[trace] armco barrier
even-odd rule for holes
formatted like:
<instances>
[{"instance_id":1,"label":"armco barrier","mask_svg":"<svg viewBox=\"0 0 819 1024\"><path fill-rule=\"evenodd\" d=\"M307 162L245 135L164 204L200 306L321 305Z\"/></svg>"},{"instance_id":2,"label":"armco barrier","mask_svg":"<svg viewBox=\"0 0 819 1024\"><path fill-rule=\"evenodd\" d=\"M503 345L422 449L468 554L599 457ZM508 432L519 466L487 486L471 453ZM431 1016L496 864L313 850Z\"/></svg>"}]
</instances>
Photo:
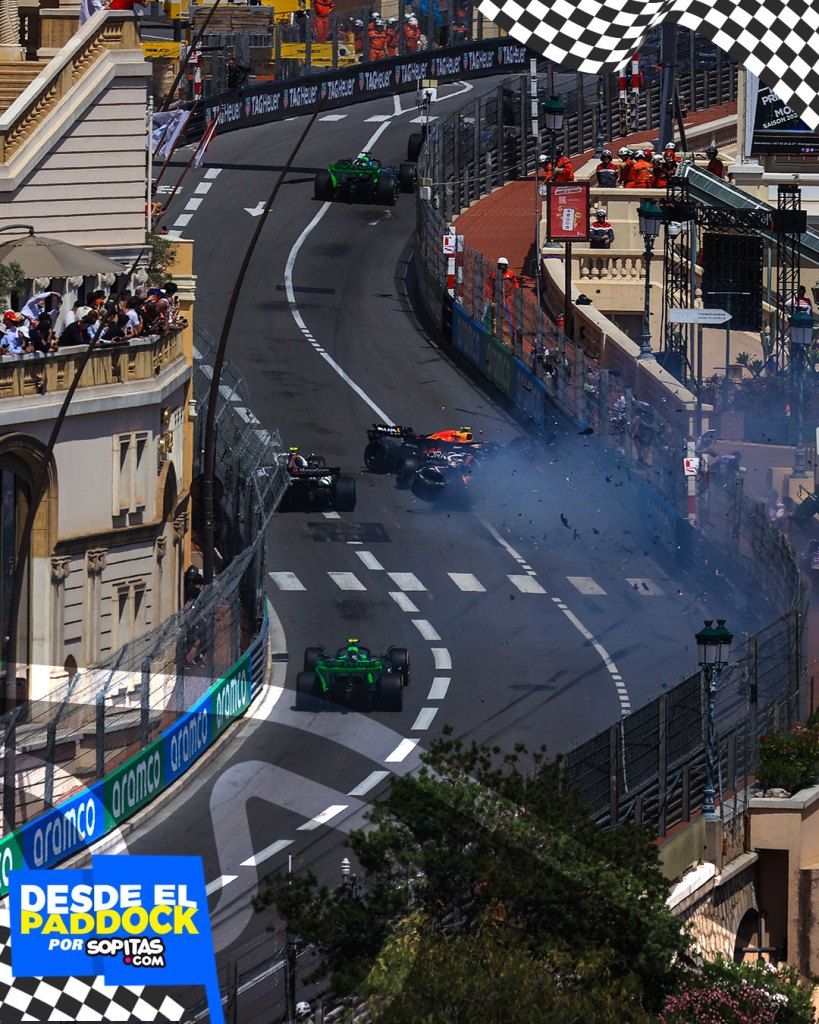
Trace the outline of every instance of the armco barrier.
<instances>
[{"instance_id":1,"label":"armco barrier","mask_svg":"<svg viewBox=\"0 0 819 1024\"><path fill-rule=\"evenodd\" d=\"M519 44L504 38L461 44L432 52L385 59L346 69L322 72L283 82L269 82L210 97L205 102L205 116L208 120L219 113L218 131L221 133L313 112L320 102L323 110L381 97L390 97L399 92L414 91L421 79L434 79L440 82L457 81L528 68L529 59L537 55ZM193 126L189 134L196 134Z\"/></svg>"},{"instance_id":2,"label":"armco barrier","mask_svg":"<svg viewBox=\"0 0 819 1024\"><path fill-rule=\"evenodd\" d=\"M147 804L188 770L233 721L242 716L260 691L258 681L264 670L264 655L269 621L265 618L258 637L225 677L216 682L189 712L142 750L91 787L73 796L0 841L0 897L7 895L9 871L22 867L48 868L97 842Z\"/></svg>"}]
</instances>

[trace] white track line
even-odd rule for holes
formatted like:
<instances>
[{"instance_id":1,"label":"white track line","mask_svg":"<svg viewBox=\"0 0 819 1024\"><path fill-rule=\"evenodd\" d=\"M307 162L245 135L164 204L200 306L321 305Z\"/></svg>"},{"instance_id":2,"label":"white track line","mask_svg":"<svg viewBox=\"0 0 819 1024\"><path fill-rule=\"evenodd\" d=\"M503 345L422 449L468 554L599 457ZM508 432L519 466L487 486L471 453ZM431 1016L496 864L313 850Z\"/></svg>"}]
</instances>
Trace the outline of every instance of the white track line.
<instances>
[{"instance_id":1,"label":"white track line","mask_svg":"<svg viewBox=\"0 0 819 1024\"><path fill-rule=\"evenodd\" d=\"M433 656L436 671L450 671L452 668L452 663L449 651L445 648L431 648L431 652Z\"/></svg>"},{"instance_id":2,"label":"white track line","mask_svg":"<svg viewBox=\"0 0 819 1024\"><path fill-rule=\"evenodd\" d=\"M294 840L280 840L275 842L241 863L241 867L254 867L273 856L277 853L291 845Z\"/></svg>"},{"instance_id":3,"label":"white track line","mask_svg":"<svg viewBox=\"0 0 819 1024\"><path fill-rule=\"evenodd\" d=\"M356 553L366 568L377 571L379 570L383 571L384 567L380 563L376 557L371 552L364 550L358 551Z\"/></svg>"},{"instance_id":4,"label":"white track line","mask_svg":"<svg viewBox=\"0 0 819 1024\"><path fill-rule=\"evenodd\" d=\"M410 613L418 613L419 610L415 604L402 592L390 592L389 595L395 602L401 610Z\"/></svg>"},{"instance_id":5,"label":"white track line","mask_svg":"<svg viewBox=\"0 0 819 1024\"><path fill-rule=\"evenodd\" d=\"M409 754L413 751L420 741L416 738L411 739L403 739L396 749L385 758L385 763L394 763L404 761Z\"/></svg>"},{"instance_id":6,"label":"white track line","mask_svg":"<svg viewBox=\"0 0 819 1024\"><path fill-rule=\"evenodd\" d=\"M412 727L412 731L422 731L429 728L438 711L438 708L430 707L426 707L421 709Z\"/></svg>"},{"instance_id":7,"label":"white track line","mask_svg":"<svg viewBox=\"0 0 819 1024\"><path fill-rule=\"evenodd\" d=\"M446 696L451 680L447 677L440 677L436 676L433 679L427 699L430 700L443 700Z\"/></svg>"},{"instance_id":8,"label":"white track line","mask_svg":"<svg viewBox=\"0 0 819 1024\"><path fill-rule=\"evenodd\" d=\"M379 770L371 773L357 786L348 793L349 796L360 797L365 795L376 786L391 774L388 770Z\"/></svg>"},{"instance_id":9,"label":"white track line","mask_svg":"<svg viewBox=\"0 0 819 1024\"><path fill-rule=\"evenodd\" d=\"M350 805L332 805L302 825L298 827L297 831L312 831L327 823L345 810Z\"/></svg>"},{"instance_id":10,"label":"white track line","mask_svg":"<svg viewBox=\"0 0 819 1024\"><path fill-rule=\"evenodd\" d=\"M237 878L239 876L231 875L222 875L210 883L206 887L206 894L210 895L224 887Z\"/></svg>"},{"instance_id":11,"label":"white track line","mask_svg":"<svg viewBox=\"0 0 819 1024\"><path fill-rule=\"evenodd\" d=\"M412 619L413 624L417 628L423 639L431 641L436 640L441 640L440 636L428 620L424 619Z\"/></svg>"}]
</instances>

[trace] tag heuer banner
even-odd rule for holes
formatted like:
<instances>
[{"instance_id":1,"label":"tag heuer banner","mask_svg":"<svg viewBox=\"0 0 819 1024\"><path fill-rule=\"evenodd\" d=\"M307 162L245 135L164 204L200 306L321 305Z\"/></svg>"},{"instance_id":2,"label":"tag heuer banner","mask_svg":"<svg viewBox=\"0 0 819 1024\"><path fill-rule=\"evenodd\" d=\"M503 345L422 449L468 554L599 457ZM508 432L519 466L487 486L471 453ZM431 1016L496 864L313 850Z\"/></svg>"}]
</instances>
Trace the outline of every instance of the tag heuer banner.
<instances>
[{"instance_id":1,"label":"tag heuer banner","mask_svg":"<svg viewBox=\"0 0 819 1024\"><path fill-rule=\"evenodd\" d=\"M499 73L507 73L527 68L532 54L524 47L507 39L492 39L450 47L444 50L392 58L341 70L309 75L283 83L273 82L247 87L241 90L206 98L205 119L213 118L219 111L219 133L313 112L320 101L323 110L406 91L414 91L420 80L457 81Z\"/></svg>"}]
</instances>

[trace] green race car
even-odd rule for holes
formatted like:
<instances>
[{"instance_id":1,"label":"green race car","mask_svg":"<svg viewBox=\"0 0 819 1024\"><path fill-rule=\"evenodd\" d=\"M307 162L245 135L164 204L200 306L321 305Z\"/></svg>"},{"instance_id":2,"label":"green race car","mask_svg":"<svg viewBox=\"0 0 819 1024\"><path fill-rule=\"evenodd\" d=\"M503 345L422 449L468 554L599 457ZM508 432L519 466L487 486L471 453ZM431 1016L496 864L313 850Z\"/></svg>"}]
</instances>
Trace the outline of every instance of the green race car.
<instances>
[{"instance_id":1,"label":"green race car","mask_svg":"<svg viewBox=\"0 0 819 1024\"><path fill-rule=\"evenodd\" d=\"M340 198L391 206L395 204L399 191L413 191L415 186L415 164L402 163L399 169L382 165L379 161L366 152L354 159L344 158L330 164L328 170L320 170L315 174L314 195L316 199L326 201Z\"/></svg>"},{"instance_id":2,"label":"green race car","mask_svg":"<svg viewBox=\"0 0 819 1024\"><path fill-rule=\"evenodd\" d=\"M322 647L307 647L304 656L304 670L298 674L296 685L296 708L300 710L316 710L322 700L374 710L401 711L403 704L403 689L409 682L409 655L405 648L391 646L384 655L375 656L354 637L334 655Z\"/></svg>"}]
</instances>

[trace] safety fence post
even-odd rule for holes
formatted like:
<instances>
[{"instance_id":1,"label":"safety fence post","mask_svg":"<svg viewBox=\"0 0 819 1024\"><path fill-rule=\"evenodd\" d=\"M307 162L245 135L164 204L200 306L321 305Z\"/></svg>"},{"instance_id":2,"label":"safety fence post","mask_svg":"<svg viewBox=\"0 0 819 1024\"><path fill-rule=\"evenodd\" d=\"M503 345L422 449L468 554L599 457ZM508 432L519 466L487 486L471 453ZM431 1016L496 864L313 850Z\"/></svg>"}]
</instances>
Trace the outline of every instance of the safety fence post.
<instances>
[{"instance_id":1,"label":"safety fence post","mask_svg":"<svg viewBox=\"0 0 819 1024\"><path fill-rule=\"evenodd\" d=\"M140 695L140 741L143 748L147 746L149 735L150 688L151 666L151 662L150 658L145 658L142 664L142 669Z\"/></svg>"},{"instance_id":2,"label":"safety fence post","mask_svg":"<svg viewBox=\"0 0 819 1024\"><path fill-rule=\"evenodd\" d=\"M44 802L47 807L51 807L53 803L53 792L55 765L56 731L57 723L57 718L48 723L46 732L47 738L46 743L45 766L46 771L44 789Z\"/></svg>"}]
</instances>

